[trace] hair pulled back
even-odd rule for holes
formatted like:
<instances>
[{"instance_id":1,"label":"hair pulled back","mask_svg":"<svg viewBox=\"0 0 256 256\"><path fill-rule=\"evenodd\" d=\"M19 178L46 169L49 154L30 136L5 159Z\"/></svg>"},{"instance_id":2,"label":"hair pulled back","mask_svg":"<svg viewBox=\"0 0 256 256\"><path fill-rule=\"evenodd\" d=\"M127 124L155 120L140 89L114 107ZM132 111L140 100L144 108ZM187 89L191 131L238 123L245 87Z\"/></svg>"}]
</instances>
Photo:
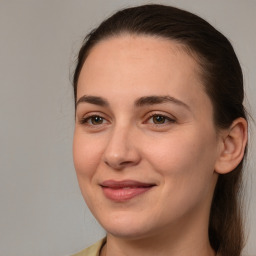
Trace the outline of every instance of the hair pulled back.
<instances>
[{"instance_id":1,"label":"hair pulled back","mask_svg":"<svg viewBox=\"0 0 256 256\"><path fill-rule=\"evenodd\" d=\"M243 106L244 93L243 86L243 77L241 67L231 44L226 37L207 22L201 18L193 14L183 10L169 6L157 5L145 5L126 9L119 11L109 18L101 23L100 26L87 35L81 48L78 57L77 65L74 73L73 82L75 101L77 93L77 85L80 72L85 61L91 50L96 44L105 39L121 35L125 33L139 35L147 35L164 38L174 41L184 46L184 49L196 59L201 68L201 76L205 90L213 105L214 113L214 122L217 129L228 128L236 118L241 117L246 118L245 110ZM244 236L240 197L240 190L242 182L242 173L243 159L238 166L231 172L227 174L219 175L212 202L209 223L209 237L211 246L223 256L240 256L244 243Z\"/></svg>"}]
</instances>

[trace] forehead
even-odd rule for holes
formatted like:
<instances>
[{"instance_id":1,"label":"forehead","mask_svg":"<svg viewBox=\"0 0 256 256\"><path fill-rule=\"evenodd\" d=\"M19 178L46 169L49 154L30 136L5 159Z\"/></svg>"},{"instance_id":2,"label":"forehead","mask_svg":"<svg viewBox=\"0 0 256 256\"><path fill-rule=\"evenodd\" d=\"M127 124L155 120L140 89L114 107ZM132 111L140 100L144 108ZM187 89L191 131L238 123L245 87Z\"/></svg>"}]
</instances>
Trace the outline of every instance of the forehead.
<instances>
[{"instance_id":1,"label":"forehead","mask_svg":"<svg viewBox=\"0 0 256 256\"><path fill-rule=\"evenodd\" d=\"M96 44L90 51L84 65L89 62L91 62L91 58L95 63L98 61L102 62L107 60L113 62L113 61L122 60L121 58L127 58L137 61L145 59L153 61L161 60L161 64L165 60L167 65L171 65L170 58L178 60L178 59L186 58L186 61L194 71L200 71L199 66L196 61L196 55L189 51L187 46L175 40L166 39L162 37L146 35L122 34L120 35L111 37L103 40Z\"/></svg>"},{"instance_id":2,"label":"forehead","mask_svg":"<svg viewBox=\"0 0 256 256\"><path fill-rule=\"evenodd\" d=\"M99 96L118 95L118 97L127 97L127 95L136 97L142 97L146 95L169 95L179 98L187 102L197 102L200 95L208 98L204 91L204 87L200 75L200 68L195 58L186 51L184 46L174 41L168 39L150 36L125 34L103 40L93 47L85 62L80 74L78 82L78 97L87 94Z\"/></svg>"}]
</instances>

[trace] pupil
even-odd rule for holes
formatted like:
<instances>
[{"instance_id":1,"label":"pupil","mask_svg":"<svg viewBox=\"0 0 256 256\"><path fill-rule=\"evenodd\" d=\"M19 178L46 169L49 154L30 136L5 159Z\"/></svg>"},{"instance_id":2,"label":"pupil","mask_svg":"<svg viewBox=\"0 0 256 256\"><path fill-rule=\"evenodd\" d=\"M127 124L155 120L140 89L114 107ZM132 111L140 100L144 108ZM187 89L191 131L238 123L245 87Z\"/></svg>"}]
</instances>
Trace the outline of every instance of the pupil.
<instances>
[{"instance_id":1,"label":"pupil","mask_svg":"<svg viewBox=\"0 0 256 256\"><path fill-rule=\"evenodd\" d=\"M153 119L154 123L161 124L165 122L165 117L161 116L154 116Z\"/></svg>"},{"instance_id":2,"label":"pupil","mask_svg":"<svg viewBox=\"0 0 256 256\"><path fill-rule=\"evenodd\" d=\"M102 124L103 120L101 117L97 116L96 116L92 118L92 123L95 124Z\"/></svg>"}]
</instances>

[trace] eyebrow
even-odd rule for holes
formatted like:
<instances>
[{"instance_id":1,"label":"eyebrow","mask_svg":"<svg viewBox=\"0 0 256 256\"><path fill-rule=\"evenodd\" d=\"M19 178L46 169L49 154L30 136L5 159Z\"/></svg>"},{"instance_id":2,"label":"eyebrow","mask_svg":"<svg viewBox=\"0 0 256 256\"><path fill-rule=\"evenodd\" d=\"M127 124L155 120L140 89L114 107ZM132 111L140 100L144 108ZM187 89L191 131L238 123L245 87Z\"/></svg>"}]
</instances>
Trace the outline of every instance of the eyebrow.
<instances>
[{"instance_id":1,"label":"eyebrow","mask_svg":"<svg viewBox=\"0 0 256 256\"><path fill-rule=\"evenodd\" d=\"M85 95L78 99L78 101L76 103L76 109L78 105L83 102L86 103L88 103L104 107L109 106L109 104L107 100L101 97L95 96L89 96Z\"/></svg>"},{"instance_id":2,"label":"eyebrow","mask_svg":"<svg viewBox=\"0 0 256 256\"><path fill-rule=\"evenodd\" d=\"M166 96L158 96L152 95L154 96L146 96L139 98L136 100L134 105L137 107L141 107L146 106L159 104L166 103L173 103L184 107L189 110L190 110L190 107L185 103L178 99L168 95ZM78 99L78 100L76 103L76 108L81 103L87 103L100 106L105 107L109 106L109 102L105 99L101 97L97 96L91 96L85 95Z\"/></svg>"},{"instance_id":3,"label":"eyebrow","mask_svg":"<svg viewBox=\"0 0 256 256\"><path fill-rule=\"evenodd\" d=\"M178 99L168 95L166 96L148 96L142 97L136 100L135 102L135 106L137 106L141 107L147 105L152 105L164 103L173 103L184 107L190 110L190 107L185 103Z\"/></svg>"}]
</instances>

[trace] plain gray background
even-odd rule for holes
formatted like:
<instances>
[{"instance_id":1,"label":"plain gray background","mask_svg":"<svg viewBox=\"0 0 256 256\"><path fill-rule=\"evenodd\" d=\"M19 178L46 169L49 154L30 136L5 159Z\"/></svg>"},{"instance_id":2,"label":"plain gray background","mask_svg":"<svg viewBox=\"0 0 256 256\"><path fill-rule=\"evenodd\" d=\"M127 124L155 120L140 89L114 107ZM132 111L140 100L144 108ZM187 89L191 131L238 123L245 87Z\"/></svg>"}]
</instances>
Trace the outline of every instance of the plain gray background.
<instances>
[{"instance_id":1,"label":"plain gray background","mask_svg":"<svg viewBox=\"0 0 256 256\"><path fill-rule=\"evenodd\" d=\"M0 256L60 256L69 255L87 246L101 238L104 234L86 207L79 190L72 161L72 137L74 122L74 114L72 88L70 80L74 66L75 55L85 34L102 20L119 8L148 2L149 1L87 0L0 0L0 108L0 249ZM150 1L157 3L163 3L180 7L198 14L207 20L220 30L231 40L239 58L244 72L247 98L246 105L252 115L256 120L256 50L256 1L244 0L237 1L231 0L172 0L168 1ZM255 159L256 142L253 136L255 129L252 124L250 132L252 141L250 147L248 167L246 171L247 185L246 197L249 207L247 212L248 242L245 251L246 255L256 255L256 190Z\"/></svg>"}]
</instances>

